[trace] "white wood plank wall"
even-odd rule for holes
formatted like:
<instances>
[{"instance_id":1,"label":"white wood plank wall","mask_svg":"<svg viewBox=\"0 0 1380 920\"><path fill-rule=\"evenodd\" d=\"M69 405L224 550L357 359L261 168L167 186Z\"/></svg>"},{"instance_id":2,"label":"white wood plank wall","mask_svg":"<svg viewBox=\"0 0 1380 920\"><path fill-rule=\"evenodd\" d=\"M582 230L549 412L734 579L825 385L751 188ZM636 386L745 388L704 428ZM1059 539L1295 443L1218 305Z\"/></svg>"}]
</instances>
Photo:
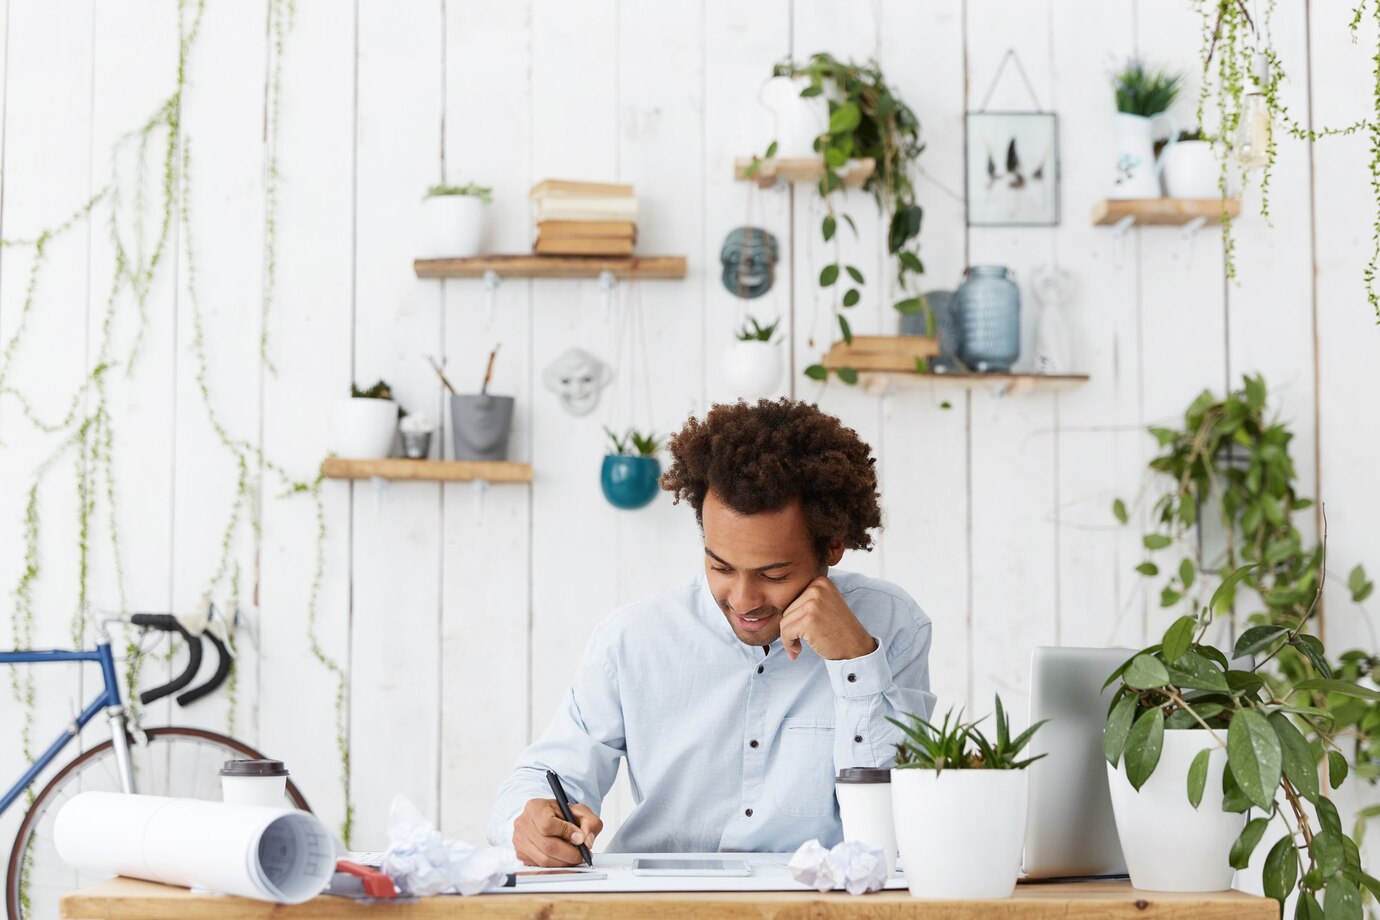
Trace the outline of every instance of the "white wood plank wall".
<instances>
[{"instance_id":1,"label":"white wood plank wall","mask_svg":"<svg viewBox=\"0 0 1380 920\"><path fill-rule=\"evenodd\" d=\"M381 846L390 797L404 792L453 836L480 839L492 790L556 706L590 630L612 609L698 572L698 534L690 512L663 499L635 514L610 509L597 486L606 412L572 419L541 384L542 368L573 344L613 361L619 321L641 310L651 366L651 420L662 432L732 394L720 378L721 350L746 311L720 284L718 252L727 230L747 222L768 227L783 244L776 288L750 308L762 320L779 315L798 369L831 337L818 286L820 205L811 189L759 191L731 179L732 159L761 149L770 138L755 94L775 61L820 50L879 61L922 120L925 287L953 289L966 263L1001 262L1027 280L1043 265L1071 271L1078 289L1068 312L1088 386L1012 399L977 391L907 390L880 397L791 376L779 392L821 402L870 440L879 456L887 525L876 551L845 564L899 582L934 618L933 680L941 702L986 709L996 691L1019 713L1027 705L1028 655L1033 645L1139 643L1168 623L1138 576L1139 530L1111 526L1112 498L1136 496L1153 446L1143 427L1177 417L1195 393L1262 371L1294 431L1302 488L1327 500L1332 571L1364 562L1379 571L1380 432L1373 423L1380 335L1361 288L1373 214L1361 137L1308 146L1281 136L1269 227L1248 208L1238 227L1239 284L1226 283L1218 234L1135 229L1122 245L1087 219L1110 171L1113 64L1136 52L1189 73L1179 120L1192 121L1200 32L1188 3L1123 0L782 0L663 3L569 0L297 0L281 63L281 114L275 134L269 108L277 59L266 1L209 0L189 69L183 119L193 154L189 227L175 219L168 253L151 289L138 367L110 374L118 528L127 601L138 609L193 608L213 574L234 495L235 465L209 424L197 385L187 233L193 237L212 404L230 434L256 444L293 476L310 479L326 448L328 400L385 377L409 409L439 416L444 404L422 354L444 356L455 379L477 382L489 349L502 342L493 388L519 398L511 453L534 464L535 484L477 492L468 484L322 485L326 537L316 634L346 677L356 843ZM135 150L109 151L171 92L176 68L176 3L0 2L3 118L0 236L24 238L65 219L120 170L133 190ZM307 630L317 528L315 504L264 481L230 555L245 610L235 730L287 762L318 810L337 823L344 808L333 713L337 678L314 659ZM505 280L491 316L479 281L418 281L412 273L423 189L443 179L493 184L490 245L519 252L531 242L528 187L545 176L630 181L642 200L639 250L687 255L688 279L619 287L611 317L594 282ZM1063 223L1048 229L967 229L962 201L965 109L977 106L1007 48L1018 51L1041 103L1060 114ZM23 388L43 416L60 416L98 350L113 262L105 201L87 221L51 244L25 340L6 384ZM1369 33L1354 47L1336 9L1280 0L1273 34L1291 69L1286 101L1314 125L1350 122L1369 112ZM34 593L39 644L67 642L78 582L76 456L68 453L39 486L41 579ZM7 645L23 555L22 514L38 464L57 446L0 396L0 645ZM845 258L869 277L852 321L859 334L894 331L884 225L867 195L848 195L859 235L842 234ZM77 670L38 673L37 739L51 735L84 695ZM0 342L19 329L33 250L0 250ZM260 353L271 150L277 149L277 278L266 365ZM90 561L95 604L120 604L105 498L100 498ZM1374 644L1366 619L1336 594L1327 609L1330 644ZM21 708L0 691L0 778L19 773ZM231 714L223 696L182 711L157 706L148 718L224 728ZM1008 72L991 107L1029 108L1020 80ZM127 291L116 300L120 341L129 343L138 307ZM156 218L159 175L156 150L144 193ZM623 785L605 809L615 823L631 803ZM129 199L121 202L122 233L135 234Z\"/></svg>"}]
</instances>

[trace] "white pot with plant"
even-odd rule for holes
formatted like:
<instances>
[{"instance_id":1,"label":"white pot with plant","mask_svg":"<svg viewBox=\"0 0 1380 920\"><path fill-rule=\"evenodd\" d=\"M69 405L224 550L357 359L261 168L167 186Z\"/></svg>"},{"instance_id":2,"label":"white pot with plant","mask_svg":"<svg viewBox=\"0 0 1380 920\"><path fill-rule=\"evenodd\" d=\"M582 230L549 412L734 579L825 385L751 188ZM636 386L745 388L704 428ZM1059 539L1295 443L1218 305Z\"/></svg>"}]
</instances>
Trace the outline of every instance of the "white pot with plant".
<instances>
[{"instance_id":1,"label":"white pot with plant","mask_svg":"<svg viewBox=\"0 0 1380 920\"><path fill-rule=\"evenodd\" d=\"M1203 139L1201 131L1197 129L1180 133L1175 144L1166 148L1159 156L1163 164L1163 179L1166 193L1169 197L1184 199L1211 199L1220 197L1219 184L1220 169L1211 143Z\"/></svg>"},{"instance_id":2,"label":"white pot with plant","mask_svg":"<svg viewBox=\"0 0 1380 920\"><path fill-rule=\"evenodd\" d=\"M330 415L331 451L335 456L346 459L383 459L390 455L403 409L393 400L390 386L381 380L369 388L363 390L353 385L351 398L337 400L332 406Z\"/></svg>"},{"instance_id":3,"label":"white pot with plant","mask_svg":"<svg viewBox=\"0 0 1380 920\"><path fill-rule=\"evenodd\" d=\"M770 396L776 391L781 378L783 362L779 341L772 341L779 324L779 318L766 326L760 325L756 319L749 316L748 321L736 334L736 340L728 345L723 356L723 375L735 396L752 399Z\"/></svg>"},{"instance_id":4,"label":"white pot with plant","mask_svg":"<svg viewBox=\"0 0 1380 920\"><path fill-rule=\"evenodd\" d=\"M463 186L437 185L430 187L424 199L426 238L423 245L422 258L471 258L482 252L485 222L484 207L492 201L491 188L471 183Z\"/></svg>"},{"instance_id":5,"label":"white pot with plant","mask_svg":"<svg viewBox=\"0 0 1380 920\"><path fill-rule=\"evenodd\" d=\"M778 73L765 82L758 99L772 114L774 121L774 155L781 158L813 158L821 155L815 148L815 142L829 127L829 113L827 101L816 89L811 95L811 80L804 76L782 73Z\"/></svg>"},{"instance_id":6,"label":"white pot with plant","mask_svg":"<svg viewBox=\"0 0 1380 920\"><path fill-rule=\"evenodd\" d=\"M1164 162L1163 155L1157 160L1154 153L1153 142L1155 121L1167 124L1165 153L1171 150L1177 141L1178 131L1176 122L1167 111L1177 97L1182 77L1166 70L1150 70L1137 60L1132 60L1115 77L1114 87L1117 107L1116 126L1117 135L1115 169L1109 197L1115 199L1140 199L1161 197L1160 171Z\"/></svg>"},{"instance_id":7,"label":"white pot with plant","mask_svg":"<svg viewBox=\"0 0 1380 920\"><path fill-rule=\"evenodd\" d=\"M999 696L995 699L995 739L988 739L973 722L965 723L950 710L938 727L912 714L906 722L890 720L904 732L892 771L892 809L900 858L912 897L931 899L990 899L1011 897L1019 875L1026 825L1028 793L1027 767L1044 755L1023 759L1017 758L1043 722L1034 724L1013 739Z\"/></svg>"}]
</instances>

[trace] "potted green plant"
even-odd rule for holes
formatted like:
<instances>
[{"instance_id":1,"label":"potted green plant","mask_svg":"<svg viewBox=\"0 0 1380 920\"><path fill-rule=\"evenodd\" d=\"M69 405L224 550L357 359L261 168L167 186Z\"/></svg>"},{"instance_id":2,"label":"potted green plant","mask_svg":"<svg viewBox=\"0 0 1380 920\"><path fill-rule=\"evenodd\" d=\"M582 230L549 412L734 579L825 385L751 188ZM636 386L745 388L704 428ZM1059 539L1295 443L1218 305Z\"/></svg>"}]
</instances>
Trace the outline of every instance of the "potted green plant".
<instances>
[{"instance_id":1,"label":"potted green plant","mask_svg":"<svg viewBox=\"0 0 1380 920\"><path fill-rule=\"evenodd\" d=\"M903 721L888 719L903 731L892 771L892 807L898 845L912 897L936 899L1006 898L1012 894L1019 874L1026 825L1028 784L1025 769L1045 754L1023 759L1019 756L1044 721L1035 723L1013 739L999 695L995 700L995 739L990 739L977 727L981 720L966 722L951 709L938 726L912 714Z\"/></svg>"},{"instance_id":2,"label":"potted green plant","mask_svg":"<svg viewBox=\"0 0 1380 920\"><path fill-rule=\"evenodd\" d=\"M644 507L651 502L659 490L660 464L655 455L660 450L662 438L650 432L644 434L631 428L621 435L605 427L605 431L610 440L610 452L604 457L601 472L601 488L607 500L616 507L625 510L634 510Z\"/></svg>"},{"instance_id":3,"label":"potted green plant","mask_svg":"<svg viewBox=\"0 0 1380 920\"><path fill-rule=\"evenodd\" d=\"M391 453L402 409L393 398L389 385L381 380L366 390L352 384L351 397L337 400L331 408L330 420L331 440L331 452L338 457L349 459L383 459Z\"/></svg>"},{"instance_id":4,"label":"potted green plant","mask_svg":"<svg viewBox=\"0 0 1380 920\"><path fill-rule=\"evenodd\" d=\"M814 141L813 148L822 158L824 172L817 186L827 206L820 228L823 240L833 246L833 259L820 269L819 286L833 290L831 310L844 342L852 344L852 330L843 312L859 304L866 279L860 268L842 261L837 233L842 221L856 234L854 219L838 209L837 193L843 188L842 172L851 158L872 158L877 166L862 188L872 194L887 221L887 250L896 260L896 278L900 297L893 306L903 314L926 314L928 335L934 331L922 293L912 288L913 279L924 273L918 242L923 213L914 189L915 164L923 148L918 117L890 85L878 65L842 61L820 51L801 64L788 60L774 67L774 76L789 79L802 99L827 101L825 125ZM778 143L774 140L747 170L754 175L762 162L778 155ZM818 362L805 368L805 375L821 381L827 379L828 370ZM858 381L855 368L838 368L837 377L850 385Z\"/></svg>"},{"instance_id":5,"label":"potted green plant","mask_svg":"<svg viewBox=\"0 0 1380 920\"><path fill-rule=\"evenodd\" d=\"M780 345L774 338L780 322L779 318L764 326L751 316L736 333L735 340L728 345L723 356L723 376L732 389L735 396L749 399L766 397L774 393L781 379L782 361Z\"/></svg>"},{"instance_id":6,"label":"potted green plant","mask_svg":"<svg viewBox=\"0 0 1380 920\"><path fill-rule=\"evenodd\" d=\"M1161 195L1159 175L1164 160L1155 158L1152 142L1154 123L1160 121L1168 124L1166 152L1173 147L1177 139L1178 129L1173 116L1167 111L1177 97L1182 79L1181 75L1162 69L1147 68L1140 60L1132 59L1113 77L1116 103L1117 154L1110 198L1119 199L1157 198Z\"/></svg>"},{"instance_id":7,"label":"potted green plant","mask_svg":"<svg viewBox=\"0 0 1380 920\"><path fill-rule=\"evenodd\" d=\"M423 199L427 232L422 258L467 258L479 255L482 249L484 225L484 206L492 202L492 188L470 183L463 185L440 184L431 186Z\"/></svg>"}]
</instances>

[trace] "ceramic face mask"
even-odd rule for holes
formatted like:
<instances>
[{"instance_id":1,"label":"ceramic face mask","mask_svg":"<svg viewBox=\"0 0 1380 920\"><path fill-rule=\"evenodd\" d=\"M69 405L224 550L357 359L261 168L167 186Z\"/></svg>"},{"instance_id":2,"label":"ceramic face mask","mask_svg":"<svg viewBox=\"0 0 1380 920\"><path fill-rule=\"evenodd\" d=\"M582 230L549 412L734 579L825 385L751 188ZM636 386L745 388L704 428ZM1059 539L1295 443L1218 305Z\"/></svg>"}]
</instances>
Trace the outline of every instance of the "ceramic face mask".
<instances>
[{"instance_id":1,"label":"ceramic face mask","mask_svg":"<svg viewBox=\"0 0 1380 920\"><path fill-rule=\"evenodd\" d=\"M774 278L774 266L778 260L779 248L775 237L764 229L753 227L739 227L729 233L721 250L722 278L725 288L739 297L752 300L770 291Z\"/></svg>"},{"instance_id":2,"label":"ceramic face mask","mask_svg":"<svg viewBox=\"0 0 1380 920\"><path fill-rule=\"evenodd\" d=\"M611 369L596 357L578 348L570 348L544 369L543 378L544 385L559 397L562 406L571 414L577 416L587 415L597 407L602 389L608 385L612 378Z\"/></svg>"}]
</instances>

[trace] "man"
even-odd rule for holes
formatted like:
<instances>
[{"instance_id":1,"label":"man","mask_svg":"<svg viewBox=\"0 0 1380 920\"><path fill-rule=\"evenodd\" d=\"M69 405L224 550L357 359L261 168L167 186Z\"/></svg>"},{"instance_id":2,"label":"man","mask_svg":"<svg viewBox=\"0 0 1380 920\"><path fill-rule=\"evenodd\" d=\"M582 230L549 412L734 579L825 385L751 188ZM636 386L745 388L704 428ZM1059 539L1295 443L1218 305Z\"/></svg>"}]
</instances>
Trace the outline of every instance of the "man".
<instances>
[{"instance_id":1,"label":"man","mask_svg":"<svg viewBox=\"0 0 1380 920\"><path fill-rule=\"evenodd\" d=\"M660 484L695 510L704 535L705 573L688 584L618 611L596 629L561 707L540 739L523 754L515 772L500 788L488 832L493 844L511 844L530 866L579 865L578 844L592 845L603 826L597 812L625 757L637 805L608 849L623 852L791 851L813 837L830 846L842 837L834 791L836 768L889 765L900 732L886 719L912 713L928 719L934 702L929 686L930 621L906 592L884 581L830 570L848 549L872 549L870 531L881 526L874 458L855 432L812 405L784 400L714 406L702 423L693 417L667 445L672 461ZM561 777L578 824L566 823L544 777L549 768Z\"/></svg>"}]
</instances>

